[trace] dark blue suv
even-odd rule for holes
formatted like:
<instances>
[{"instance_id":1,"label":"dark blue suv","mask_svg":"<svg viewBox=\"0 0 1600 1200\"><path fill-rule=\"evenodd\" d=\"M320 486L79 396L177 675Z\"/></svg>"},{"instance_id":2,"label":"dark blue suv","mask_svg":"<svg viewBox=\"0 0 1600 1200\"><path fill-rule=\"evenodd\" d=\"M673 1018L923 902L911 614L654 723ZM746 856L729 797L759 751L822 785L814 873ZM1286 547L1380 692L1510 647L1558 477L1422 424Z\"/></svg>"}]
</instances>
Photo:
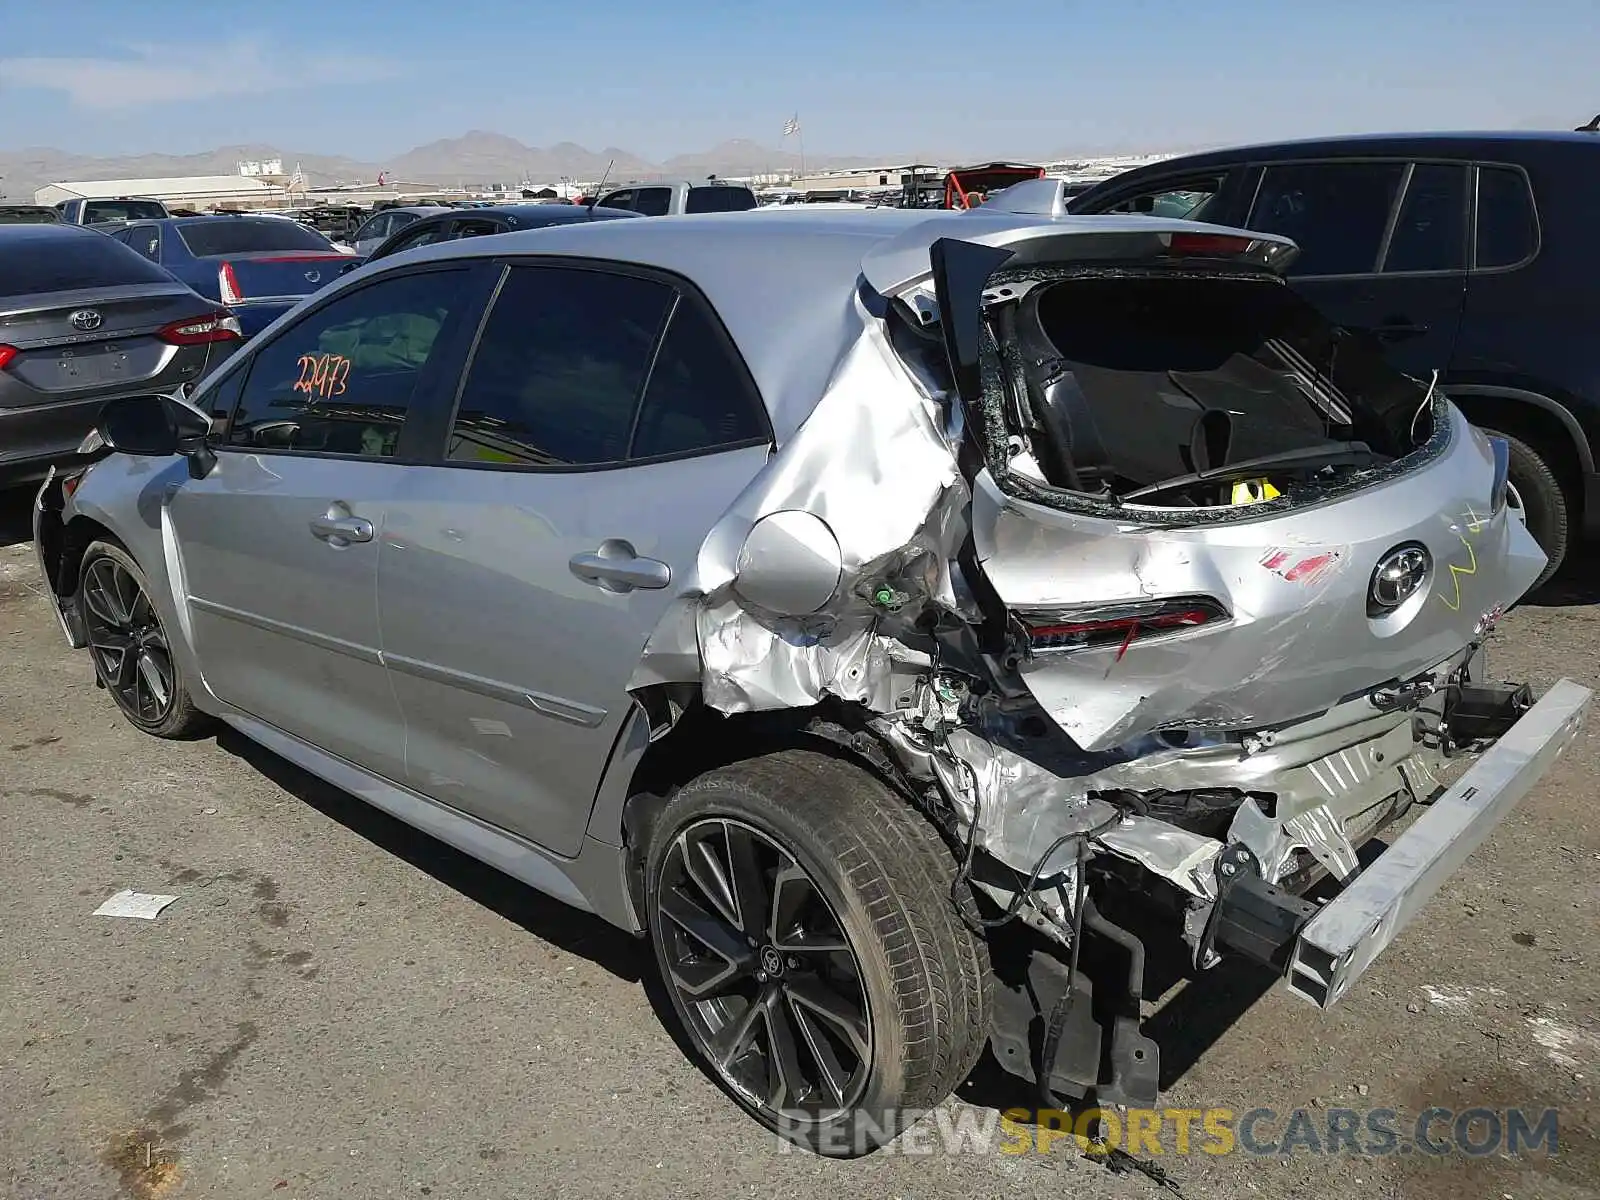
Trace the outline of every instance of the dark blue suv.
<instances>
[{"instance_id":1,"label":"dark blue suv","mask_svg":"<svg viewBox=\"0 0 1600 1200\"><path fill-rule=\"evenodd\" d=\"M1600 534L1600 351L1593 336L1600 325L1600 246L1593 214L1600 187L1600 133L1577 131L1354 136L1237 148L1176 158L1125 172L1071 201L1073 213L1154 213L1288 235L1302 247L1288 273L1294 286L1341 326L1379 338L1396 367L1426 381L1438 370L1440 384L1473 422L1506 438L1511 448L1511 482L1530 530L1549 555L1548 579L1580 534Z\"/></svg>"}]
</instances>

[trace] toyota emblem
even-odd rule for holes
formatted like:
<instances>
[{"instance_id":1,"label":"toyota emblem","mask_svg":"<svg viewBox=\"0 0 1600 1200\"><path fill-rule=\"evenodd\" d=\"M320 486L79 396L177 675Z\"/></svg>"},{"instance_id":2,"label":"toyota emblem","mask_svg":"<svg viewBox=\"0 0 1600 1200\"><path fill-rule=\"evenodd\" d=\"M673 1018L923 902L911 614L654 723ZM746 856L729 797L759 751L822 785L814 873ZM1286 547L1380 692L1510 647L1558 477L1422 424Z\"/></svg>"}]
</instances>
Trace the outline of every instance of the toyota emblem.
<instances>
[{"instance_id":1,"label":"toyota emblem","mask_svg":"<svg viewBox=\"0 0 1600 1200\"><path fill-rule=\"evenodd\" d=\"M1383 556L1377 564L1370 581L1367 607L1369 616L1381 616L1395 611L1423 588L1429 576L1432 563L1428 549L1417 543L1410 543L1395 548Z\"/></svg>"},{"instance_id":2,"label":"toyota emblem","mask_svg":"<svg viewBox=\"0 0 1600 1200\"><path fill-rule=\"evenodd\" d=\"M320 271L313 269L305 272L303 277L310 283L315 284L321 281L321 275Z\"/></svg>"},{"instance_id":3,"label":"toyota emblem","mask_svg":"<svg viewBox=\"0 0 1600 1200\"><path fill-rule=\"evenodd\" d=\"M70 323L75 329L86 332L98 329L103 324L103 318L99 311L92 309L81 309L71 313L69 319Z\"/></svg>"}]
</instances>

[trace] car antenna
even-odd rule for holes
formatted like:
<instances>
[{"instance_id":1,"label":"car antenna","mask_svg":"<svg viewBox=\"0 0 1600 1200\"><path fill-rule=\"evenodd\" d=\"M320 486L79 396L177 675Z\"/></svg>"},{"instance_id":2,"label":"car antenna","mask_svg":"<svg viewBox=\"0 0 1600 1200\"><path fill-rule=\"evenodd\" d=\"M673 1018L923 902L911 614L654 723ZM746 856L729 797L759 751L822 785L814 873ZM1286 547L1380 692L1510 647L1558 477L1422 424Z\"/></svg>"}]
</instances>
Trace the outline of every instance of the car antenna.
<instances>
[{"instance_id":1,"label":"car antenna","mask_svg":"<svg viewBox=\"0 0 1600 1200\"><path fill-rule=\"evenodd\" d=\"M588 206L588 217L592 219L594 210L602 193L614 163L614 158L608 162L607 167Z\"/></svg>"}]
</instances>

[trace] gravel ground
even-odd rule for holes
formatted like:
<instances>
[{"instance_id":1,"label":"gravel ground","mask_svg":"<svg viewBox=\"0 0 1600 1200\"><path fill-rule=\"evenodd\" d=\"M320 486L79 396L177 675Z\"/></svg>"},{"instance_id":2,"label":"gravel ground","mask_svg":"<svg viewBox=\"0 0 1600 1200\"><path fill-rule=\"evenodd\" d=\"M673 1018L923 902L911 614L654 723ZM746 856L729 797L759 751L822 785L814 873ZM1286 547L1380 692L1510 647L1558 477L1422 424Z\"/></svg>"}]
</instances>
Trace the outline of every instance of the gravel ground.
<instances>
[{"instance_id":1,"label":"gravel ground","mask_svg":"<svg viewBox=\"0 0 1600 1200\"><path fill-rule=\"evenodd\" d=\"M1064 1140L1047 1153L1005 1154L998 1134L987 1152L942 1153L935 1131L854 1164L783 1152L687 1061L675 1041L643 947L594 919L563 908L364 807L237 737L168 744L135 733L93 683L88 659L66 649L40 589L26 532L27 497L0 494L0 836L8 846L0 909L0 1193L18 1198L712 1196L1080 1196L1522 1198L1600 1196L1598 892L1600 833L1595 794L1600 718L1337 1010L1322 1016L1243 969L1221 968L1169 998L1147 1027L1162 1045L1167 1106L1277 1109L1279 1133L1291 1109L1513 1106L1560 1109L1558 1154L1520 1157L1176 1155L1170 1130L1159 1163L1173 1183L1091 1162ZM1509 617L1497 642L1496 673L1547 685L1563 673L1597 684L1600 582L1580 579ZM982 1123L1028 1098L995 1069L981 1069L941 1119ZM90 915L100 901L124 887L180 897L152 923Z\"/></svg>"}]
</instances>

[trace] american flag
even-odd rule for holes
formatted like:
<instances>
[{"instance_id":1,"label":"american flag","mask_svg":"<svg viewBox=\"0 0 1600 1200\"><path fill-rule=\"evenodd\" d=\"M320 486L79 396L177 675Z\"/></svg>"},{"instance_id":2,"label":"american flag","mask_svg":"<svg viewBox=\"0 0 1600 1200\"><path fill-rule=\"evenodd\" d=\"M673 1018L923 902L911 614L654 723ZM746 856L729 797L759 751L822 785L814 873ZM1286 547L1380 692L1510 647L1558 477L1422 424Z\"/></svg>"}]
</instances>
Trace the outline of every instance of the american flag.
<instances>
[{"instance_id":1,"label":"american flag","mask_svg":"<svg viewBox=\"0 0 1600 1200\"><path fill-rule=\"evenodd\" d=\"M784 123L783 136L786 137L793 136L799 133L800 129L800 125L797 114Z\"/></svg>"}]
</instances>

